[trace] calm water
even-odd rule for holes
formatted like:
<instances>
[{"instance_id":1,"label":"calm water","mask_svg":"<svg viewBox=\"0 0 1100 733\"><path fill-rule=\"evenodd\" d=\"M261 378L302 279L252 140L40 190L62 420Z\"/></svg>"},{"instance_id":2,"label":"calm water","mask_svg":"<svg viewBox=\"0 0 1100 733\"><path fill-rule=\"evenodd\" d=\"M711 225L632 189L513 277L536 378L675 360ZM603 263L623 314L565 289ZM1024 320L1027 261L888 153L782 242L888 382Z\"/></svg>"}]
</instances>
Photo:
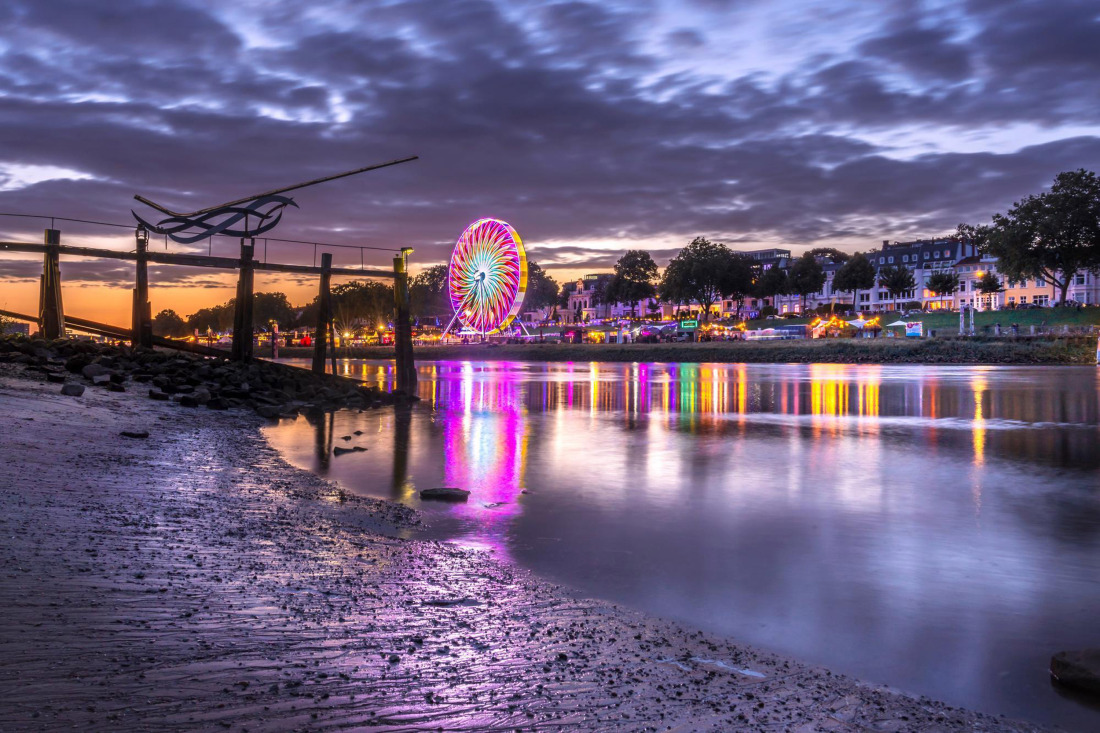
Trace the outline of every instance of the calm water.
<instances>
[{"instance_id":1,"label":"calm water","mask_svg":"<svg viewBox=\"0 0 1100 733\"><path fill-rule=\"evenodd\" d=\"M399 500L424 510L435 534L494 548L502 555L588 593L683 621L866 679L974 708L1084 730L1100 730L1100 711L1064 697L1050 687L1046 669L1051 652L1100 644L1100 372L1094 368L436 362L420 364L420 404L408 411L381 410L288 421L267 430L270 439L291 461L342 483L355 493ZM465 506L420 505L417 490L454 485L474 492ZM392 387L391 363L351 361L338 366L351 376ZM368 452L332 457L333 445L368 446ZM339 438L362 429L350 443Z\"/></svg>"}]
</instances>

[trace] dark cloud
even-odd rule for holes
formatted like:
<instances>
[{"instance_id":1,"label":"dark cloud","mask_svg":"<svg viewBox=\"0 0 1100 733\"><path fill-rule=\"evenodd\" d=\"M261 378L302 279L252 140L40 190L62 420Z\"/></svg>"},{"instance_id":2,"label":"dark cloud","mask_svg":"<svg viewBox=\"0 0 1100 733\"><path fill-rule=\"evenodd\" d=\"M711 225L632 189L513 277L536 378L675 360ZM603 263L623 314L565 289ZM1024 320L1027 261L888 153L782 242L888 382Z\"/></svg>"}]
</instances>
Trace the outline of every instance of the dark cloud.
<instances>
[{"instance_id":1,"label":"dark cloud","mask_svg":"<svg viewBox=\"0 0 1100 733\"><path fill-rule=\"evenodd\" d=\"M1043 186L1061 169L1100 166L1100 141L1079 131L1100 127L1100 45L1094 6L1079 2L972 3L950 17L915 13L910 3L886 4L850 45L799 55L798 49L826 39L848 5L840 2L800 36L767 38L773 49L793 49L783 72L772 72L766 57L753 70L721 34L737 31L737 23L699 25L686 16L662 21L651 3L507 3L484 0L318 3L274 2L235 7L184 1L96 3L14 0L0 8L0 180L8 165L56 166L89 175L89 180L50 180L0 194L0 210L127 222L134 192L182 209L194 209L279 185L417 152L417 162L299 192L278 233L285 238L385 247L414 246L416 262L442 261L468 221L491 214L511 221L531 246L533 259L558 269L610 265L612 253L538 247L581 242L688 241L698 233L726 242L804 244L886 238L948 230L961 220L980 220ZM1028 133L975 152L897 151L892 140L922 139L951 151L957 138L1006 135L1023 127L1045 131L1041 146ZM680 51L705 45L712 64L702 71L683 68ZM767 4L702 2L703 11L766 12ZM270 253L271 258L309 262L314 248L286 245ZM130 280L105 265L80 276L121 283ZM364 252L363 264L388 266L387 253ZM65 224L66 238L105 233ZM338 253L347 265L360 257L356 250ZM121 249L132 235L114 231Z\"/></svg>"}]
</instances>

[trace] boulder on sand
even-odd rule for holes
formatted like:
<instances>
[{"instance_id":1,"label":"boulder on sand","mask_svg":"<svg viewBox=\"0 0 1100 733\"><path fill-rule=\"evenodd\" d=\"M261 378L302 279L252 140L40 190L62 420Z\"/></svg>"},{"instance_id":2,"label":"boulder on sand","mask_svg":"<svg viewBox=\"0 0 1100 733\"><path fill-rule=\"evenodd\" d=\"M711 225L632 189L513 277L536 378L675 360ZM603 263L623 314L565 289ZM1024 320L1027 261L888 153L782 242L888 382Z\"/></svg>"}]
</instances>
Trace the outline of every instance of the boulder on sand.
<instances>
[{"instance_id":1,"label":"boulder on sand","mask_svg":"<svg viewBox=\"0 0 1100 733\"><path fill-rule=\"evenodd\" d=\"M424 489L420 493L420 498L426 500L434 500L460 502L466 501L470 495L469 491L457 488L447 487Z\"/></svg>"},{"instance_id":2,"label":"boulder on sand","mask_svg":"<svg viewBox=\"0 0 1100 733\"><path fill-rule=\"evenodd\" d=\"M1100 649L1087 649L1083 650L1059 652L1051 657L1050 672L1053 679L1061 685L1100 695Z\"/></svg>"},{"instance_id":3,"label":"boulder on sand","mask_svg":"<svg viewBox=\"0 0 1100 733\"><path fill-rule=\"evenodd\" d=\"M62 386L61 393L63 395L80 397L84 392L86 388L82 385L74 383L67 383Z\"/></svg>"}]
</instances>

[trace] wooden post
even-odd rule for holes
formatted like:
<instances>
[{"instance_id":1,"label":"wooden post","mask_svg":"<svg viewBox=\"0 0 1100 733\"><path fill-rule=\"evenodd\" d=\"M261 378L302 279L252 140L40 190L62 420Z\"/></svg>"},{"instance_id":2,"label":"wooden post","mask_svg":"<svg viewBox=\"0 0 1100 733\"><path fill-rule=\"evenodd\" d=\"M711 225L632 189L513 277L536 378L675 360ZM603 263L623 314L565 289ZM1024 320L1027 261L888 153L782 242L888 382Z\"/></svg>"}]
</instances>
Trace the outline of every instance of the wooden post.
<instances>
[{"instance_id":1,"label":"wooden post","mask_svg":"<svg viewBox=\"0 0 1100 733\"><path fill-rule=\"evenodd\" d=\"M314 335L314 348L312 370L314 374L324 374L325 366L328 325L332 319L332 312L330 286L332 259L332 253L321 253L321 271L318 304L317 323Z\"/></svg>"},{"instance_id":2,"label":"wooden post","mask_svg":"<svg viewBox=\"0 0 1100 733\"><path fill-rule=\"evenodd\" d=\"M253 354L253 323L254 241L247 242L242 238L239 276L234 315L234 330L232 344L232 358L236 361L249 361Z\"/></svg>"},{"instance_id":3,"label":"wooden post","mask_svg":"<svg viewBox=\"0 0 1100 733\"><path fill-rule=\"evenodd\" d=\"M413 358L412 339L412 331L410 319L410 297L406 264L408 249L403 249L400 255L393 259L395 277L394 282L395 308L394 333L394 342L396 362L396 375L397 389L414 396L417 388L417 375Z\"/></svg>"},{"instance_id":4,"label":"wooden post","mask_svg":"<svg viewBox=\"0 0 1100 733\"><path fill-rule=\"evenodd\" d=\"M137 258L135 287L133 292L132 331L131 344L135 347L139 346L147 348L152 348L152 325L151 306L149 301L148 264L148 232L143 226L139 226L135 232Z\"/></svg>"},{"instance_id":5,"label":"wooden post","mask_svg":"<svg viewBox=\"0 0 1100 733\"><path fill-rule=\"evenodd\" d=\"M64 334L64 322L59 264L60 254L60 230L46 228L44 241L46 248L44 259L43 272L40 283L39 324L40 335L48 339L58 339Z\"/></svg>"}]
</instances>

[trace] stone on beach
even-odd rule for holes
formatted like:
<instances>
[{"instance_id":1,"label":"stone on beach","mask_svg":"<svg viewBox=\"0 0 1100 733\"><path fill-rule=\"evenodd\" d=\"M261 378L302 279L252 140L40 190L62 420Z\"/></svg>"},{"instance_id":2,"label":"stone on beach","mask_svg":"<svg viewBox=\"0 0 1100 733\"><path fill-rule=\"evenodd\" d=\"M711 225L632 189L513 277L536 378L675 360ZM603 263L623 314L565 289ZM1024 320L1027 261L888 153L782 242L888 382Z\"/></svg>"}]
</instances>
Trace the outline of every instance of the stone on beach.
<instances>
[{"instance_id":1,"label":"stone on beach","mask_svg":"<svg viewBox=\"0 0 1100 733\"><path fill-rule=\"evenodd\" d=\"M68 396L82 396L86 388L83 385L72 383L65 383L61 389L61 394Z\"/></svg>"},{"instance_id":2,"label":"stone on beach","mask_svg":"<svg viewBox=\"0 0 1100 733\"><path fill-rule=\"evenodd\" d=\"M123 437L138 439L145 439L149 437L148 431L144 430L124 430L119 433Z\"/></svg>"},{"instance_id":3,"label":"stone on beach","mask_svg":"<svg viewBox=\"0 0 1100 733\"><path fill-rule=\"evenodd\" d=\"M447 487L438 487L422 490L420 493L420 499L446 501L463 502L468 499L470 492L459 488Z\"/></svg>"},{"instance_id":4,"label":"stone on beach","mask_svg":"<svg viewBox=\"0 0 1100 733\"><path fill-rule=\"evenodd\" d=\"M1050 673L1053 679L1062 685L1100 695L1100 648L1059 652L1052 656L1050 667Z\"/></svg>"}]
</instances>

